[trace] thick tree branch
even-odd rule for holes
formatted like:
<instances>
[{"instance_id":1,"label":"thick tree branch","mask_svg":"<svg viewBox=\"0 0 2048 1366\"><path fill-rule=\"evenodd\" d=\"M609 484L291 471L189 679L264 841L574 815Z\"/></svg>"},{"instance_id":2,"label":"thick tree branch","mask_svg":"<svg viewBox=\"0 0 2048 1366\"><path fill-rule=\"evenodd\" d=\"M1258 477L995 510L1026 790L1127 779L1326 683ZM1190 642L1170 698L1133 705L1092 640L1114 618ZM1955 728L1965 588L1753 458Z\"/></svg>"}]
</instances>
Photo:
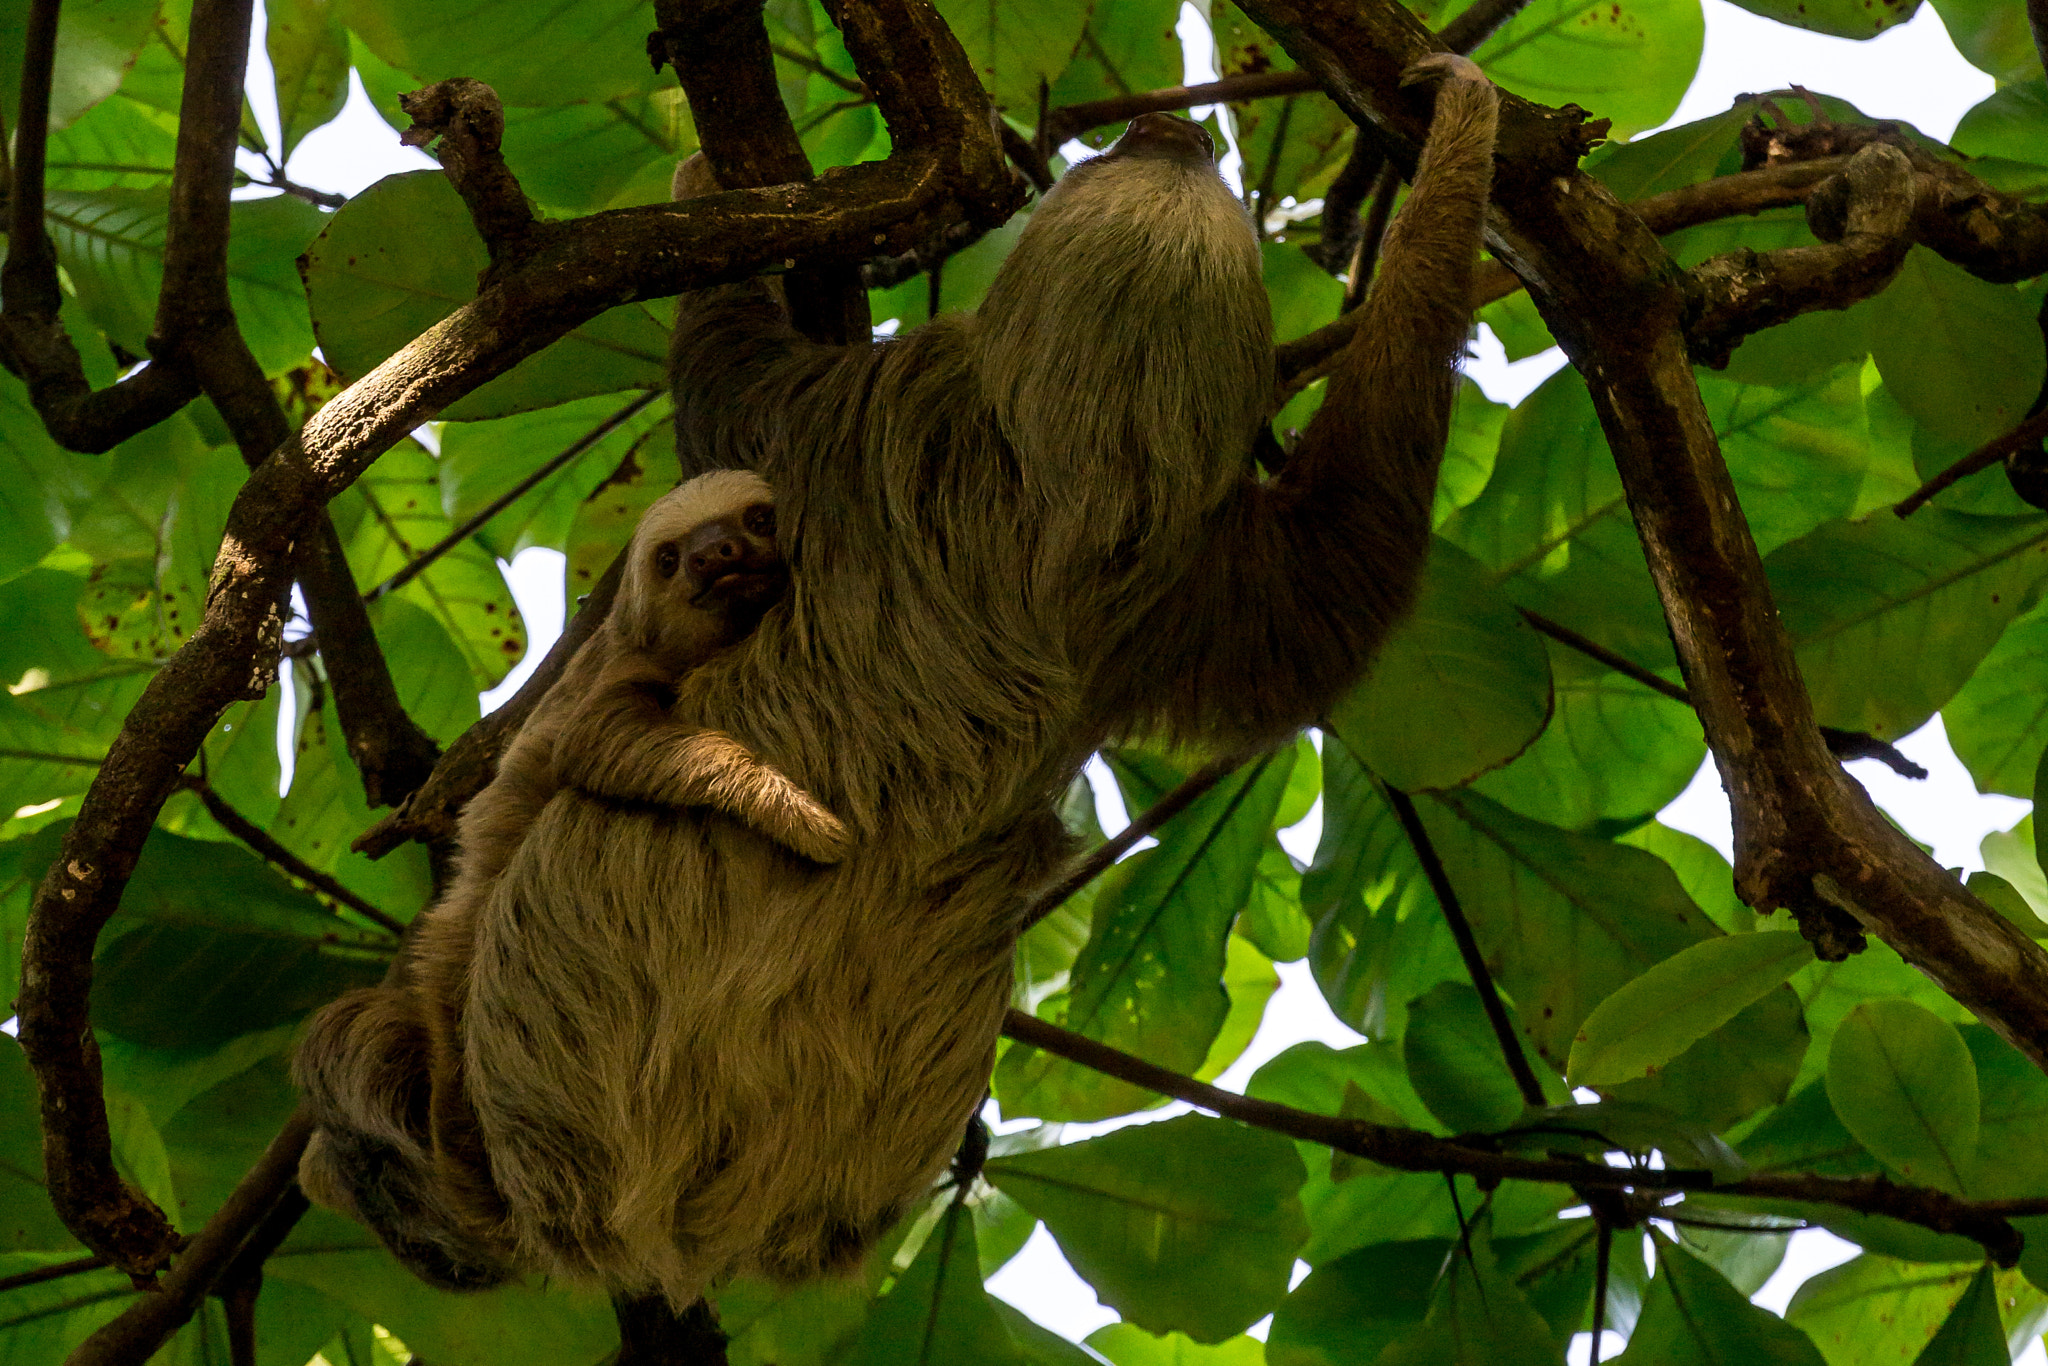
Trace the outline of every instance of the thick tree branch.
<instances>
[{"instance_id":1,"label":"thick tree branch","mask_svg":"<svg viewBox=\"0 0 2048 1366\"><path fill-rule=\"evenodd\" d=\"M1034 1047L1163 1096L1175 1098L1230 1119L1359 1157L1395 1170L1472 1176L1484 1183L1510 1179L1659 1194L1687 1191L1831 1205L1886 1217L1978 1241L2001 1267L2016 1264L2023 1242L2005 1215L2036 1212L2031 1204L2017 1211L1962 1201L1939 1190L1895 1184L1884 1178L1835 1178L1801 1174L1767 1174L1720 1182L1709 1172L1608 1166L1583 1161L1530 1158L1499 1151L1489 1135L1439 1138L1417 1130L1319 1114L1230 1092L1173 1072L1012 1008L1006 1014L1003 1033L1017 1043Z\"/></svg>"},{"instance_id":2,"label":"thick tree branch","mask_svg":"<svg viewBox=\"0 0 2048 1366\"><path fill-rule=\"evenodd\" d=\"M291 436L290 422L237 325L228 290L227 244L253 0L204 0L193 8L166 242L164 277L150 350L188 369L217 406L246 463L253 469ZM425 780L439 756L439 748L403 708L338 535L324 510L315 516L300 552L299 576L333 691L339 723L371 807L394 804Z\"/></svg>"},{"instance_id":3,"label":"thick tree branch","mask_svg":"<svg viewBox=\"0 0 2048 1366\"><path fill-rule=\"evenodd\" d=\"M1587 381L1619 470L1687 682L1734 807L1737 890L1752 907L1791 909L1825 956L1848 951L1860 929L1875 932L2036 1063L2048 1069L2048 953L1973 896L1887 821L1827 752L1691 369L1683 334L1684 280L1643 221L1572 165L1560 165L1577 147L1559 128L1506 98L1489 243L1529 286L1551 330ZM1399 73L1431 45L1428 34L1392 0L1243 0L1242 8L1321 81L1348 114L1380 126L1391 145L1414 146L1428 115L1400 91ZM1549 149L1530 144L1547 133ZM1927 241L1924 212L1915 221Z\"/></svg>"},{"instance_id":4,"label":"thick tree branch","mask_svg":"<svg viewBox=\"0 0 2048 1366\"><path fill-rule=\"evenodd\" d=\"M80 357L60 319L62 293L55 250L44 223L47 136L60 0L31 0L24 35L23 63L9 187L6 260L0 267L0 363L25 382L32 403L54 441L67 449L99 454L173 414L199 392L195 378L176 364L155 363L101 391L92 391Z\"/></svg>"},{"instance_id":5,"label":"thick tree branch","mask_svg":"<svg viewBox=\"0 0 2048 1366\"><path fill-rule=\"evenodd\" d=\"M701 147L721 187L735 189L812 181L814 173L781 97L761 0L659 0L656 10L660 31L650 40L674 68L688 98ZM855 266L845 263L821 265L801 260L782 279L793 325L816 341L841 344L869 336L871 323L867 297Z\"/></svg>"},{"instance_id":6,"label":"thick tree branch","mask_svg":"<svg viewBox=\"0 0 2048 1366\"><path fill-rule=\"evenodd\" d=\"M1880 291L1896 275L1913 243L1914 177L1909 160L1896 147L1874 142L1856 153L1843 173L1817 184L1806 199L1808 224L1826 246L1784 248L1760 253L1745 249L1713 257L1692 269L1685 330L1693 359L1715 369L1725 368L1732 350L1750 335L1816 309L1844 309Z\"/></svg>"},{"instance_id":7,"label":"thick tree branch","mask_svg":"<svg viewBox=\"0 0 2048 1366\"><path fill-rule=\"evenodd\" d=\"M139 1296L128 1308L81 1343L66 1360L66 1366L134 1366L149 1359L194 1313L282 1199L294 1180L298 1162L314 1126L302 1110L291 1117L219 1209L164 1276L156 1292Z\"/></svg>"}]
</instances>

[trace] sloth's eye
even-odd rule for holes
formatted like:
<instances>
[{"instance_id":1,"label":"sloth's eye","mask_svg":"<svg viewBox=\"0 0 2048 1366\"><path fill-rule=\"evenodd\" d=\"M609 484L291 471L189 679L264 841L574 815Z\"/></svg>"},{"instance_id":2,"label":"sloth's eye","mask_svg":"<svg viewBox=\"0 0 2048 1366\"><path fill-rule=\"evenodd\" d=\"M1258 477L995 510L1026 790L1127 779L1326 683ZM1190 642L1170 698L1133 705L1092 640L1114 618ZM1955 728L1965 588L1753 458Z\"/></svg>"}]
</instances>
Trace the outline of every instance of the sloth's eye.
<instances>
[{"instance_id":1,"label":"sloth's eye","mask_svg":"<svg viewBox=\"0 0 2048 1366\"><path fill-rule=\"evenodd\" d=\"M772 536L775 530L775 515L773 505L757 504L749 507L743 517L744 526L751 533L762 536Z\"/></svg>"},{"instance_id":2,"label":"sloth's eye","mask_svg":"<svg viewBox=\"0 0 2048 1366\"><path fill-rule=\"evenodd\" d=\"M680 565L680 552L673 543L664 543L657 548L654 559L655 569L664 580L673 577Z\"/></svg>"}]
</instances>

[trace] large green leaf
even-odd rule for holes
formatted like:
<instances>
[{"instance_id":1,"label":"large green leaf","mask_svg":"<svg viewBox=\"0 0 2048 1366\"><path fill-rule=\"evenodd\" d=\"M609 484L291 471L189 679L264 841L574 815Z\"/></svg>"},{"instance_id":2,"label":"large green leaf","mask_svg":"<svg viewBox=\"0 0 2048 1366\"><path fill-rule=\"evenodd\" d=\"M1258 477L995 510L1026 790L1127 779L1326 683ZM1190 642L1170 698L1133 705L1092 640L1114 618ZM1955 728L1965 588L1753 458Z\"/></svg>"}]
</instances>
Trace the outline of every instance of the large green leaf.
<instances>
[{"instance_id":1,"label":"large green leaf","mask_svg":"<svg viewBox=\"0 0 2048 1366\"><path fill-rule=\"evenodd\" d=\"M2048 612L2038 607L2009 625L1960 690L1941 709L1947 738L1980 790L2031 798L2038 759L2048 746L2048 624Z\"/></svg>"},{"instance_id":2,"label":"large green leaf","mask_svg":"<svg viewBox=\"0 0 2048 1366\"><path fill-rule=\"evenodd\" d=\"M1998 1296L1992 1267L1987 1261L1971 1279L1967 1290L1915 1360L1913 1366L2006 1366L2011 1360L1998 1310Z\"/></svg>"},{"instance_id":3,"label":"large green leaf","mask_svg":"<svg viewBox=\"0 0 2048 1366\"><path fill-rule=\"evenodd\" d=\"M1906 1263L1868 1253L1816 1275L1799 1288L1787 1310L1787 1319L1809 1332L1827 1355L1830 1366L1874 1366L1883 1360L1905 1360L1911 1344L1931 1344L1943 1322L1961 1313L1972 1332L1990 1332L2003 1350L2005 1333L1999 1322L2001 1308L2017 1324L2039 1313L2043 1298L2015 1271L1991 1272L1994 1300L1987 1322L1976 1317L1976 1309L1964 1309L1983 1262ZM1933 1360L1970 1360L1967 1355Z\"/></svg>"},{"instance_id":4,"label":"large green leaf","mask_svg":"<svg viewBox=\"0 0 2048 1366\"><path fill-rule=\"evenodd\" d=\"M1083 0L941 0L937 8L967 52L968 58L999 108L1026 122L1036 117L1041 84L1057 80L1084 35L1092 6Z\"/></svg>"},{"instance_id":5,"label":"large green leaf","mask_svg":"<svg viewBox=\"0 0 2048 1366\"><path fill-rule=\"evenodd\" d=\"M1854 39L1867 39L1910 19L1919 7L1920 0L1801 0L1739 0L1741 7L1769 19L1831 36Z\"/></svg>"},{"instance_id":6,"label":"large green leaf","mask_svg":"<svg viewBox=\"0 0 2048 1366\"><path fill-rule=\"evenodd\" d=\"M915 1261L871 1315L844 1360L845 1366L945 1366L957 1362L985 1362L992 1366L1022 1366L1023 1359L982 1286L972 1218L962 1206L950 1205L926 1240Z\"/></svg>"},{"instance_id":7,"label":"large green leaf","mask_svg":"<svg viewBox=\"0 0 2048 1366\"><path fill-rule=\"evenodd\" d=\"M158 16L159 0L73 0L60 11L56 55L50 95L51 127L63 128L118 88L140 49L148 39ZM27 0L11 0L0 8L0 108L9 112L10 123L19 107L25 31L31 6Z\"/></svg>"},{"instance_id":8,"label":"large green leaf","mask_svg":"<svg viewBox=\"0 0 2048 1366\"><path fill-rule=\"evenodd\" d=\"M1557 1347L1544 1320L1537 1314L1511 1278L1502 1274L1483 1223L1445 1262L1424 1323L1398 1337L1378 1359L1382 1366L1438 1366L1447 1362L1482 1362L1494 1366L1537 1366L1554 1361Z\"/></svg>"},{"instance_id":9,"label":"large green leaf","mask_svg":"<svg viewBox=\"0 0 2048 1366\"><path fill-rule=\"evenodd\" d=\"M1872 354L1887 386L1921 425L1971 448L2015 426L2040 389L2044 366L2043 341L2032 304L2017 290L1980 280L1923 247L1915 247L1899 274L1874 303Z\"/></svg>"},{"instance_id":10,"label":"large green leaf","mask_svg":"<svg viewBox=\"0 0 2048 1366\"><path fill-rule=\"evenodd\" d=\"M278 159L285 162L305 135L339 115L349 93L350 54L348 33L329 0L266 0L266 48L272 67L282 136Z\"/></svg>"},{"instance_id":11,"label":"large green leaf","mask_svg":"<svg viewBox=\"0 0 2048 1366\"><path fill-rule=\"evenodd\" d=\"M1844 1020L1832 1041L1826 1075L1827 1094L1842 1122L1879 1160L1908 1180L1961 1194L1978 1155L1980 1094L1975 1063L1955 1026L1908 1000L1879 1000L1861 1004Z\"/></svg>"},{"instance_id":12,"label":"large green leaf","mask_svg":"<svg viewBox=\"0 0 2048 1366\"><path fill-rule=\"evenodd\" d=\"M1659 1238L1657 1249L1657 1271L1626 1351L1614 1360L1633 1366L1660 1366L1664 1363L1698 1363L1702 1366L1824 1366L1825 1359L1806 1333L1751 1303L1721 1276L1688 1253Z\"/></svg>"},{"instance_id":13,"label":"large green leaf","mask_svg":"<svg viewBox=\"0 0 2048 1366\"><path fill-rule=\"evenodd\" d=\"M1286 789L1294 752L1285 750L1252 763L1213 787L1161 832L1159 846L1128 858L1131 871L1094 901L1091 937L1073 964L1061 1024L1175 1070L1191 1073L1202 1066L1231 1005L1222 983L1230 924L1249 896L1263 851L1271 839L1272 818ZM997 1089L1007 1113L1058 1119L1101 1119L1152 1103L1151 1093L1034 1050L1011 1048L998 1068Z\"/></svg>"},{"instance_id":14,"label":"large green leaf","mask_svg":"<svg viewBox=\"0 0 2048 1366\"><path fill-rule=\"evenodd\" d=\"M1071 61L1049 91L1048 104L1053 107L1181 84L1184 68L1183 54L1174 30L1180 16L1179 0L1125 0L1121 3L1094 5L1083 38Z\"/></svg>"},{"instance_id":15,"label":"large green leaf","mask_svg":"<svg viewBox=\"0 0 2048 1366\"><path fill-rule=\"evenodd\" d=\"M1930 0L1951 40L1966 60L2005 83L2039 76L2039 58L2031 35L2024 6L2014 6L2006 0Z\"/></svg>"},{"instance_id":16,"label":"large green leaf","mask_svg":"<svg viewBox=\"0 0 2048 1366\"><path fill-rule=\"evenodd\" d=\"M1373 770L1396 787L1409 791L1456 786L1508 761L1530 744L1549 718L1552 702L1548 656L1544 645L1475 559L1453 544L1437 538L1434 542L1415 610L1387 639L1365 681L1340 702L1330 719L1331 727Z\"/></svg>"},{"instance_id":17,"label":"large green leaf","mask_svg":"<svg viewBox=\"0 0 2048 1366\"><path fill-rule=\"evenodd\" d=\"M488 258L458 198L440 172L415 172L386 177L336 213L306 251L303 270L316 334L326 361L349 380L359 378L475 294L477 277ZM645 306L632 304L611 309L449 407L443 417L475 420L520 412L590 395L659 385L666 348L665 330Z\"/></svg>"},{"instance_id":18,"label":"large green leaf","mask_svg":"<svg viewBox=\"0 0 2048 1366\"><path fill-rule=\"evenodd\" d=\"M1955 695L1989 652L2008 623L2033 606L2048 575L2048 518L1979 518L1926 508L1906 520L1879 513L1861 522L1832 522L1767 557L1772 590L1822 724L1894 738L1914 730ZM1896 668L1897 660L1910 658L1912 668Z\"/></svg>"},{"instance_id":19,"label":"large green leaf","mask_svg":"<svg viewBox=\"0 0 2048 1366\"><path fill-rule=\"evenodd\" d=\"M1267 1366L1268 1360L1265 1345L1255 1338L1238 1336L1212 1346L1197 1343L1181 1334L1151 1335L1129 1323L1112 1324L1089 1335L1087 1345L1117 1366Z\"/></svg>"},{"instance_id":20,"label":"large green leaf","mask_svg":"<svg viewBox=\"0 0 2048 1366\"><path fill-rule=\"evenodd\" d=\"M603 0L572 7L537 7L509 0L338 0L339 16L381 59L426 83L464 75L489 83L508 105L544 105L603 100L653 89L665 78L652 70L645 54L645 36L658 26L649 0Z\"/></svg>"},{"instance_id":21,"label":"large green leaf","mask_svg":"<svg viewBox=\"0 0 2048 1366\"><path fill-rule=\"evenodd\" d=\"M1044 1221L1077 1271L1123 1318L1155 1333L1180 1331L1199 1342L1222 1343L1267 1313L1286 1290L1296 1251L1308 1231L1295 1193L1305 1174L1290 1142L1278 1136L1218 1119L1191 1115L1132 1127L1081 1143L991 1160L988 1177Z\"/></svg>"},{"instance_id":22,"label":"large green leaf","mask_svg":"<svg viewBox=\"0 0 2048 1366\"><path fill-rule=\"evenodd\" d=\"M1457 1246L1446 1239L1378 1243L1319 1266L1289 1294L1276 1312L1267 1342L1267 1366L1371 1366L1389 1344L1421 1323L1427 1314L1435 1288Z\"/></svg>"},{"instance_id":23,"label":"large green leaf","mask_svg":"<svg viewBox=\"0 0 2048 1366\"><path fill-rule=\"evenodd\" d=\"M1585 1020L1571 1046L1568 1079L1577 1086L1614 1085L1655 1071L1786 980L1812 958L1812 951L1798 931L1784 930L1705 939L1658 964L1602 1001Z\"/></svg>"},{"instance_id":24,"label":"large green leaf","mask_svg":"<svg viewBox=\"0 0 2048 1366\"><path fill-rule=\"evenodd\" d=\"M2043 139L2048 136L2048 82L2037 72L2030 72L2028 78L2006 85L1967 112L1958 124L1950 142L1958 150L1973 158L1995 157L2041 164L2048 155ZM2016 22L2013 29L2024 32L2024 25ZM2036 54L2026 51L2030 66Z\"/></svg>"},{"instance_id":25,"label":"large green leaf","mask_svg":"<svg viewBox=\"0 0 2048 1366\"><path fill-rule=\"evenodd\" d=\"M1697 69L1704 42L1704 20L1697 0L1631 0L1627 3L1598 5L1582 0L1536 0L1515 15L1472 55L1497 83L1521 96L1548 105L1576 103L1614 121L1614 132L1623 138L1663 124L1677 108Z\"/></svg>"},{"instance_id":26,"label":"large green leaf","mask_svg":"<svg viewBox=\"0 0 2048 1366\"><path fill-rule=\"evenodd\" d=\"M1445 982L1409 1004L1409 1027L1403 1041L1404 1058L1413 1088L1435 1116L1452 1132L1481 1132L1502 1128L1519 1116L1526 1104L1503 1057L1501 1041L1496 1035L1476 991L1467 984Z\"/></svg>"}]
</instances>

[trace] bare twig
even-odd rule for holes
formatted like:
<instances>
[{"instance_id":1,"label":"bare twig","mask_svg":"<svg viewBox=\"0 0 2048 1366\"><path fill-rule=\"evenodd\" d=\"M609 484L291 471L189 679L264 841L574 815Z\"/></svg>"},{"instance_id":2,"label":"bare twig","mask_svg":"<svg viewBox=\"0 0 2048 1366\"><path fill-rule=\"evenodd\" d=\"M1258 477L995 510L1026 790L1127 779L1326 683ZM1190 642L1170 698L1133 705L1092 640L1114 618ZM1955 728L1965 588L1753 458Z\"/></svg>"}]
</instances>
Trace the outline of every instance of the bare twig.
<instances>
[{"instance_id":1,"label":"bare twig","mask_svg":"<svg viewBox=\"0 0 2048 1366\"><path fill-rule=\"evenodd\" d=\"M1892 511L1901 518L1909 516L1942 492L1964 478L2005 461L2015 453L2048 438L2048 408L2025 419L2017 426L1955 462L1895 506Z\"/></svg>"},{"instance_id":2,"label":"bare twig","mask_svg":"<svg viewBox=\"0 0 2048 1366\"><path fill-rule=\"evenodd\" d=\"M1529 0L1476 0L1441 29L1437 37L1447 50L1460 54L1470 54L1525 7Z\"/></svg>"},{"instance_id":3,"label":"bare twig","mask_svg":"<svg viewBox=\"0 0 2048 1366\"><path fill-rule=\"evenodd\" d=\"M1507 1067L1528 1107L1541 1107L1548 1101L1517 1037L1470 924L1443 864L1409 795L1379 779L1380 792L1390 805L1421 865L1451 932L1471 983L1476 990Z\"/></svg>"},{"instance_id":4,"label":"bare twig","mask_svg":"<svg viewBox=\"0 0 2048 1366\"><path fill-rule=\"evenodd\" d=\"M1689 691L1554 620L1525 608L1520 614L1538 631L1688 708L1693 706ZM1908 779L1926 779L1928 771L1902 754L1893 745L1869 734L1821 727L1822 738L1831 754L1843 761L1868 758L1878 760Z\"/></svg>"},{"instance_id":5,"label":"bare twig","mask_svg":"<svg viewBox=\"0 0 2048 1366\"><path fill-rule=\"evenodd\" d=\"M103 1257L90 1256L0 1278L0 1295L13 1290L106 1268L109 1264Z\"/></svg>"},{"instance_id":6,"label":"bare twig","mask_svg":"<svg viewBox=\"0 0 2048 1366\"><path fill-rule=\"evenodd\" d=\"M403 935L406 926L329 875L314 868L231 806L202 776L187 775L182 785L196 795L213 819L267 862L331 900L350 909L394 935Z\"/></svg>"},{"instance_id":7,"label":"bare twig","mask_svg":"<svg viewBox=\"0 0 2048 1366\"><path fill-rule=\"evenodd\" d=\"M1150 1091L1249 1125L1321 1145L1401 1171L1467 1174L1484 1182L1510 1179L1649 1193L1689 1191L1824 1204L1885 1216L1978 1241L2001 1267L2016 1264L2023 1240L2006 1218L2036 1212L2032 1201L2023 1209L1961 1200L1937 1189L1896 1184L1885 1178L1835 1178L1804 1174L1757 1175L1730 1182L1717 1181L1710 1172L1611 1166L1583 1161L1528 1158L1477 1144L1469 1137L1441 1139L1418 1130L1320 1114L1237 1094L1168 1070L1012 1008L1006 1013L1003 1033L1010 1038Z\"/></svg>"},{"instance_id":8,"label":"bare twig","mask_svg":"<svg viewBox=\"0 0 2048 1366\"><path fill-rule=\"evenodd\" d=\"M1203 106L1301 94L1319 89L1315 78L1302 71L1269 71L1232 76L1193 86L1179 86L1121 95L1054 108L1045 115L1043 142L1052 149L1092 128L1127 121L1145 113L1178 111Z\"/></svg>"},{"instance_id":9,"label":"bare twig","mask_svg":"<svg viewBox=\"0 0 2048 1366\"><path fill-rule=\"evenodd\" d=\"M517 483L385 580L364 594L364 600L372 602L404 586L440 558L463 543L524 494L614 432L662 394L656 389L641 393Z\"/></svg>"},{"instance_id":10,"label":"bare twig","mask_svg":"<svg viewBox=\"0 0 2048 1366\"><path fill-rule=\"evenodd\" d=\"M1371 194L1369 212L1358 233L1349 267L1349 276L1340 307L1340 314L1348 314L1364 301L1374 274L1381 245L1392 216L1401 178L1393 162L1383 158Z\"/></svg>"}]
</instances>

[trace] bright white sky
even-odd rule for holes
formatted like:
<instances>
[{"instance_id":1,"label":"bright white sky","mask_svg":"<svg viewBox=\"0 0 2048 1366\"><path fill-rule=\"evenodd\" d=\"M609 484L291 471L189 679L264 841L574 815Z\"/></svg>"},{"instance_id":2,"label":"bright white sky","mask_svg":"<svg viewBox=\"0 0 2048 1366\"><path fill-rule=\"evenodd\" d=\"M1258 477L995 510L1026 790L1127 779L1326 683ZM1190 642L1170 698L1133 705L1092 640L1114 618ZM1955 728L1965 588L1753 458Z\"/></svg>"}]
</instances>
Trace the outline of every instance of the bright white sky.
<instances>
[{"instance_id":1,"label":"bright white sky","mask_svg":"<svg viewBox=\"0 0 2048 1366\"><path fill-rule=\"evenodd\" d=\"M1722 0L1706 0L1706 45L1698 77L1672 122L1681 123L1726 109L1737 94L1798 84L1852 101L1868 115L1904 119L1935 138L1949 137L1962 114L1993 91L1993 81L1957 55L1932 7L1923 6L1914 20L1863 44L1809 34L1749 14ZM2025 801L1979 796L1950 750L1937 720L1899 746L1934 774L1923 783L1906 782L1870 760L1850 766L1879 803L1951 867L1982 868L1977 845L1987 832L2008 828L2030 809ZM305 139L288 170L299 183L352 195L393 171L434 165L418 151L402 147L356 86L342 118ZM1115 1317L1073 1273L1042 1226L1022 1254L991 1281L991 1289L1053 1330L1076 1340ZM1252 1047L1219 1083L1238 1090L1258 1066L1295 1042L1313 1038L1344 1047L1359 1038L1330 1014L1303 964L1280 966L1282 981ZM527 660L538 661L562 627L562 558L553 551L531 550L521 555L510 577L533 642ZM1497 401L1517 402L1563 362L1554 352L1509 366L1490 334L1483 334L1469 373ZM1727 803L1710 763L1662 818L1730 852ZM1801 1280L1855 1252L1851 1246L1817 1231L1796 1235L1785 1267L1756 1299L1779 1312ZM250 97L274 139L276 123L261 40L251 54ZM1183 13L1182 33L1189 41L1188 80L1214 79L1205 35ZM1304 860L1312 854L1320 814L1290 833L1288 844ZM530 663L484 700L487 708L522 683ZM1107 792L1105 819L1122 823L1112 785L1097 781ZM1572 1362L1586 1362L1588 1341L1583 1333L1573 1347ZM2020 1361L2048 1366L2038 1341ZM1069 1137L1079 1138L1104 1126L1074 1126ZM1604 1356L1618 1352L1621 1339L1609 1336Z\"/></svg>"}]
</instances>

